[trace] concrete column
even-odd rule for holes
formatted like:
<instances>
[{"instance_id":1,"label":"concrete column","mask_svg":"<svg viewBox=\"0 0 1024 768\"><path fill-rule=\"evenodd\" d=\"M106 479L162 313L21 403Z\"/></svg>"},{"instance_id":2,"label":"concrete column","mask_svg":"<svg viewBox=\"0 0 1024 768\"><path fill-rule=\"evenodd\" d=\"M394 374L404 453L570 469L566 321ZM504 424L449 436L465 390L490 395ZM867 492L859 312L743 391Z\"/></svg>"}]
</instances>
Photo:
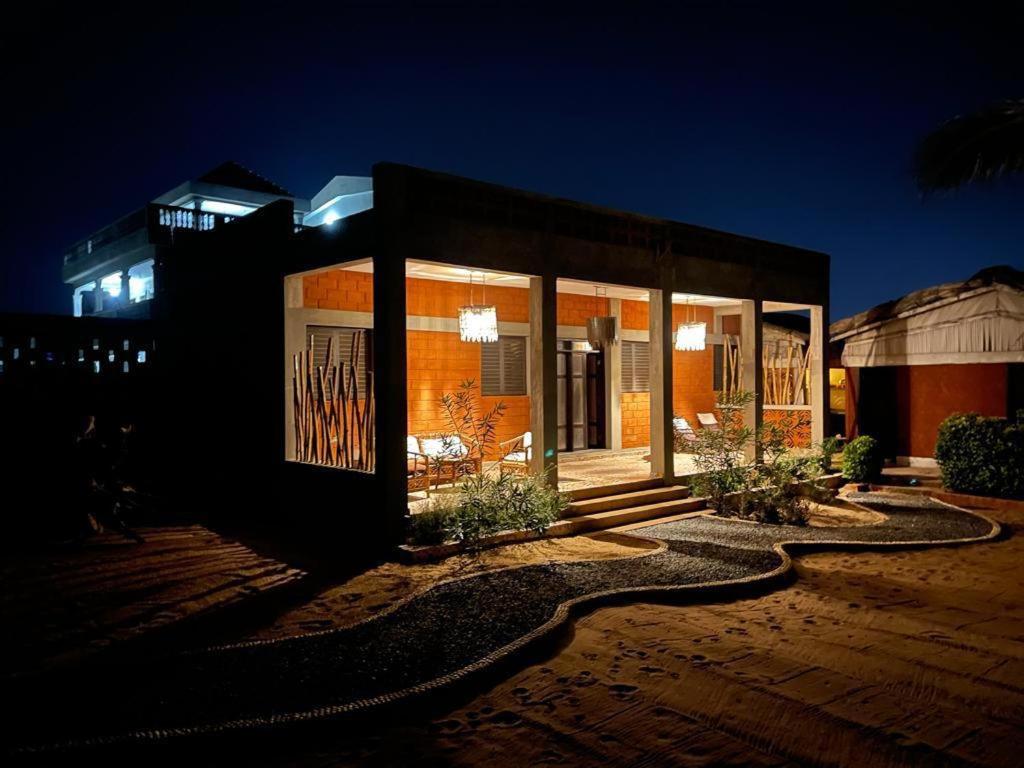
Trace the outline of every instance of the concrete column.
<instances>
[{"instance_id":1,"label":"concrete column","mask_svg":"<svg viewBox=\"0 0 1024 768\"><path fill-rule=\"evenodd\" d=\"M121 273L121 293L119 297L120 304L125 307L129 306L131 302L130 297L130 278L128 268L124 268Z\"/></svg>"},{"instance_id":2,"label":"concrete column","mask_svg":"<svg viewBox=\"0 0 1024 768\"><path fill-rule=\"evenodd\" d=\"M828 390L828 340L826 332L826 308L813 305L810 309L810 347L809 361L811 420L811 433L812 443L819 443L824 439L826 426L829 422L829 398L825 395Z\"/></svg>"},{"instance_id":3,"label":"concrete column","mask_svg":"<svg viewBox=\"0 0 1024 768\"><path fill-rule=\"evenodd\" d=\"M386 535L393 541L400 540L404 517L408 509L406 437L408 427L405 258L400 239L385 236L373 258L373 315L374 371L376 473L378 477Z\"/></svg>"},{"instance_id":4,"label":"concrete column","mask_svg":"<svg viewBox=\"0 0 1024 768\"><path fill-rule=\"evenodd\" d=\"M674 482L674 457L672 435L672 312L671 293L666 290L650 290L649 295L650 395L651 474L662 476L667 484Z\"/></svg>"},{"instance_id":5,"label":"concrete column","mask_svg":"<svg viewBox=\"0 0 1024 768\"><path fill-rule=\"evenodd\" d=\"M533 442L531 464L531 472L544 474L550 485L557 487L557 382L556 359L557 335L557 309L556 278L552 276L530 277L529 312L530 338L530 417Z\"/></svg>"},{"instance_id":6,"label":"concrete column","mask_svg":"<svg viewBox=\"0 0 1024 768\"><path fill-rule=\"evenodd\" d=\"M763 343L762 302L753 300L743 300L741 304L741 354L742 366L741 389L756 393L754 401L744 409L743 424L759 431L763 421L763 366L762 349ZM758 460L752 444L746 451L748 461Z\"/></svg>"},{"instance_id":7,"label":"concrete column","mask_svg":"<svg viewBox=\"0 0 1024 768\"><path fill-rule=\"evenodd\" d=\"M622 331L621 324L622 320L621 299L615 298L609 298L609 311L611 316L616 318L617 331L620 337L619 343L606 345L604 352L605 358L606 428L607 448L614 450L622 450L622 415L621 411L622 359L621 337Z\"/></svg>"}]
</instances>

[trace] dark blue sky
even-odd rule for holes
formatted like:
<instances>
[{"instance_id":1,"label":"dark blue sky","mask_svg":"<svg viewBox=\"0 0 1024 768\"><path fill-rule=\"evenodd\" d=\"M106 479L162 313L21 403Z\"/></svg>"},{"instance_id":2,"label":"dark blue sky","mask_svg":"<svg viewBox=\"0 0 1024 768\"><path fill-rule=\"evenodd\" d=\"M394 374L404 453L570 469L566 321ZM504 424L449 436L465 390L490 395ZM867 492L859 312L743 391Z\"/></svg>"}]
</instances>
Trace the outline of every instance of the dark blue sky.
<instances>
[{"instance_id":1,"label":"dark blue sky","mask_svg":"<svg viewBox=\"0 0 1024 768\"><path fill-rule=\"evenodd\" d=\"M637 5L607 16L588 6L431 6L283 4L264 8L252 2L237 6L175 4L146 19L137 3L117 9L30 10L0 33L6 117L0 123L6 151L0 235L0 310L69 312L71 300L58 275L63 247L173 186L227 159L234 159L307 197L335 174L365 174L378 159L404 162L522 188L817 249L831 254L833 319L927 285L968 276L985 265L1023 263L1024 183L1012 181L921 202L908 173L916 140L942 120L999 98L1024 96L1020 33L1024 15L963 3L962 10L896 4L840 10L777 3Z\"/></svg>"}]
</instances>

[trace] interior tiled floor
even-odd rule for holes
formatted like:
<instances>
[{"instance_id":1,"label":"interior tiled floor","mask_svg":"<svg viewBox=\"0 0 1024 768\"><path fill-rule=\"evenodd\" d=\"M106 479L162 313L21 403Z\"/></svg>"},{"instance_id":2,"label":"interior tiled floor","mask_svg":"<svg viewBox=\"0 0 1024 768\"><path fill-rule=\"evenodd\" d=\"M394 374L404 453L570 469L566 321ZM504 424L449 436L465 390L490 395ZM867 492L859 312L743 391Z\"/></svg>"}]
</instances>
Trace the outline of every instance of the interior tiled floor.
<instances>
[{"instance_id":1,"label":"interior tiled floor","mask_svg":"<svg viewBox=\"0 0 1024 768\"><path fill-rule=\"evenodd\" d=\"M652 478L648 447L617 450L599 449L559 454L559 490L566 491L610 485ZM692 454L675 454L675 474L677 478L696 472ZM410 508L415 512L425 506L426 496L422 491L409 494ZM431 489L431 496L452 492L452 486Z\"/></svg>"}]
</instances>

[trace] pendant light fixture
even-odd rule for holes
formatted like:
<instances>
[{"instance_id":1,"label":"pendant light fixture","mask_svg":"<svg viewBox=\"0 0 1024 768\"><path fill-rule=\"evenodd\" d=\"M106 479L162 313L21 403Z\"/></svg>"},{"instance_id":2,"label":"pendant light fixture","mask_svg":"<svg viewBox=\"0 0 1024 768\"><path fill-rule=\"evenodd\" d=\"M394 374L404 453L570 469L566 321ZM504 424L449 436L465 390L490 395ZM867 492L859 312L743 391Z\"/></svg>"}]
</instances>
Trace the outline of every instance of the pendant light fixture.
<instances>
[{"instance_id":1,"label":"pendant light fixture","mask_svg":"<svg viewBox=\"0 0 1024 768\"><path fill-rule=\"evenodd\" d=\"M618 342L617 329L617 319L613 316L594 316L587 319L586 323L588 343L595 349L600 349L610 344ZM595 286L595 296L599 298L607 297L607 288Z\"/></svg>"},{"instance_id":2,"label":"pendant light fixture","mask_svg":"<svg viewBox=\"0 0 1024 768\"><path fill-rule=\"evenodd\" d=\"M459 308L459 327L461 340L467 342L495 342L499 339L495 306L486 304L486 274L482 272L482 304L474 304L473 274L470 270L470 304Z\"/></svg>"},{"instance_id":3,"label":"pendant light fixture","mask_svg":"<svg viewBox=\"0 0 1024 768\"><path fill-rule=\"evenodd\" d=\"M680 324L677 328L675 339L675 349L681 351L704 351L706 342L706 323L696 321L696 307L692 305L692 317L690 317L691 304L689 297L686 303L688 321Z\"/></svg>"}]
</instances>

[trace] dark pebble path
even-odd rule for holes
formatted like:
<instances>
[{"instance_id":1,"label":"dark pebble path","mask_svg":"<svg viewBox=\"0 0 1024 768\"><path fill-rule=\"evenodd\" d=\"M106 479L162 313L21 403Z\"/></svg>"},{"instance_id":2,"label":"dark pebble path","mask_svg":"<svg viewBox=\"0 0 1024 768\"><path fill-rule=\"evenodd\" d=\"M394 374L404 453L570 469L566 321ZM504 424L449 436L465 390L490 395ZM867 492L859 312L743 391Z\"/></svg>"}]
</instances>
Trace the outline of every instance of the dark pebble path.
<instances>
[{"instance_id":1,"label":"dark pebble path","mask_svg":"<svg viewBox=\"0 0 1024 768\"><path fill-rule=\"evenodd\" d=\"M849 528L802 528L751 524L703 516L643 528L639 534L666 542L666 548L626 559L534 565L476 575L439 585L382 616L345 629L277 641L250 644L68 674L52 679L33 678L5 687L9 747L52 746L153 739L325 717L363 709L443 685L491 663L566 620L567 605L630 591L675 590L720 582L756 579L781 571L785 560L774 547L781 542L849 544L914 544L985 539L998 534L998 526L978 516L928 500L867 494L854 499L889 516L879 525Z\"/></svg>"}]
</instances>

